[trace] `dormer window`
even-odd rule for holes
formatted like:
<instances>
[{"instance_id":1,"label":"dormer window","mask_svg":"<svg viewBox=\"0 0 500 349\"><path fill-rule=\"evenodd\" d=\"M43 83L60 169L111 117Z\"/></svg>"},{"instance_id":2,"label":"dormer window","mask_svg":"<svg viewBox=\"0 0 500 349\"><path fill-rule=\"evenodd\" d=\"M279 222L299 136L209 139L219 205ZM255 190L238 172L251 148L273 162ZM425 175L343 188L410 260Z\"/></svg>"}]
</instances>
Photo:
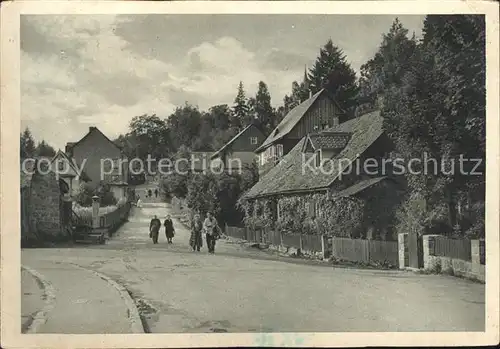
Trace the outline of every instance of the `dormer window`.
<instances>
[{"instance_id":1,"label":"dormer window","mask_svg":"<svg viewBox=\"0 0 500 349\"><path fill-rule=\"evenodd\" d=\"M315 152L315 165L316 167L320 167L322 162L322 153L321 149L317 149Z\"/></svg>"}]
</instances>

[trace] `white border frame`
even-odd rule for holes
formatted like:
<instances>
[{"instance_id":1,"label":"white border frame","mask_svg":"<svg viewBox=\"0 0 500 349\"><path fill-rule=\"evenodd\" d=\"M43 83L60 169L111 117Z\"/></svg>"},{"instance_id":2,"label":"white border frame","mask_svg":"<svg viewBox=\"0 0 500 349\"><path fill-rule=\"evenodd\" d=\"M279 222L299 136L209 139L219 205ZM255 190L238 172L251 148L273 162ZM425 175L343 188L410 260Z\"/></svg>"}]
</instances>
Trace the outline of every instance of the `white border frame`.
<instances>
[{"instance_id":1,"label":"white border frame","mask_svg":"<svg viewBox=\"0 0 500 349\"><path fill-rule=\"evenodd\" d=\"M498 343L499 339L499 133L499 6L496 2L451 0L447 1L264 1L176 1L172 2L120 1L19 1L1 4L1 125L0 150L1 156L0 171L1 215L1 339L3 347L38 347L67 348L71 347L122 348L178 347L258 346L259 333L189 334L73 335L59 334L21 334L20 323L20 221L11 217L19 217L20 202L18 165L20 122L20 54L19 27L21 14L100 14L113 13L134 14L161 13L190 14L341 14L482 14L486 14L487 90L487 134L486 237L488 242L486 246L486 307L485 332L435 332L293 333L294 337L303 339L301 346L333 347L340 346L404 346L485 345ZM295 346L278 333L274 333L274 342L286 346Z\"/></svg>"}]
</instances>

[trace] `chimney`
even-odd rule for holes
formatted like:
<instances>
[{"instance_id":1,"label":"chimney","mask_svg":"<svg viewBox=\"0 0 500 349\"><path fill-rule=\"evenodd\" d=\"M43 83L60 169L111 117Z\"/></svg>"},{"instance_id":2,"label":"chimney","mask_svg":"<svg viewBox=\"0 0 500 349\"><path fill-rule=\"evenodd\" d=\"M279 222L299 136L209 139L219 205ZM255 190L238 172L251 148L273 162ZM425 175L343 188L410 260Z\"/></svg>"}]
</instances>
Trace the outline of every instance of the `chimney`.
<instances>
[{"instance_id":1,"label":"chimney","mask_svg":"<svg viewBox=\"0 0 500 349\"><path fill-rule=\"evenodd\" d=\"M309 98L313 97L312 96L312 91L313 90L309 89Z\"/></svg>"},{"instance_id":2,"label":"chimney","mask_svg":"<svg viewBox=\"0 0 500 349\"><path fill-rule=\"evenodd\" d=\"M89 128L89 132L91 132L97 129L95 126L90 126Z\"/></svg>"}]
</instances>

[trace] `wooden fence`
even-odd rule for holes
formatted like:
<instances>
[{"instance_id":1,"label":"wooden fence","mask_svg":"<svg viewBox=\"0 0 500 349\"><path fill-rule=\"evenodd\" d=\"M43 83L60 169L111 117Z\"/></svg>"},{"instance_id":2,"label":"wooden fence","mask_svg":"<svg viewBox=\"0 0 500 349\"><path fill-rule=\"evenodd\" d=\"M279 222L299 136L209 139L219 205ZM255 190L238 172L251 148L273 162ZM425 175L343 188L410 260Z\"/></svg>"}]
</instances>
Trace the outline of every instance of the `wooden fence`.
<instances>
[{"instance_id":1,"label":"wooden fence","mask_svg":"<svg viewBox=\"0 0 500 349\"><path fill-rule=\"evenodd\" d=\"M300 249L305 252L322 252L322 237L317 235L283 234L277 231L267 229L263 230L254 230L245 228L226 226L225 233L229 236L251 242L260 243L265 243L276 246L282 246Z\"/></svg>"},{"instance_id":2,"label":"wooden fence","mask_svg":"<svg viewBox=\"0 0 500 349\"><path fill-rule=\"evenodd\" d=\"M435 256L446 257L468 261L471 261L471 241L467 239L451 239L444 237L439 237L434 240L434 248L430 252L430 254Z\"/></svg>"},{"instance_id":3,"label":"wooden fence","mask_svg":"<svg viewBox=\"0 0 500 349\"><path fill-rule=\"evenodd\" d=\"M131 207L130 203L127 203L122 206L118 207L117 209L113 211L100 216L100 227L110 229L116 228L118 226L127 219L130 211L130 207Z\"/></svg>"},{"instance_id":4,"label":"wooden fence","mask_svg":"<svg viewBox=\"0 0 500 349\"><path fill-rule=\"evenodd\" d=\"M332 252L334 257L345 260L356 262L371 263L376 262L380 263L389 262L393 265L398 265L399 256L398 255L398 243L394 241L367 240L361 239L337 238L332 238Z\"/></svg>"}]
</instances>

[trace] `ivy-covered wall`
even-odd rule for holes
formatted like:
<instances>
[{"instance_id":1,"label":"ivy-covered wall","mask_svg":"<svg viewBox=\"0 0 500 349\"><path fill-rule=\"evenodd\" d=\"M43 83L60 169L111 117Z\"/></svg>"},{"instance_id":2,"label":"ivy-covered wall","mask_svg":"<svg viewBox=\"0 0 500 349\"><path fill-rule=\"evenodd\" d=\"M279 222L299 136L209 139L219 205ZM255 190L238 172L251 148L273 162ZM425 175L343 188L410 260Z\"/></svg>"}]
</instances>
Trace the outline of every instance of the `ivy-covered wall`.
<instances>
[{"instance_id":1,"label":"ivy-covered wall","mask_svg":"<svg viewBox=\"0 0 500 349\"><path fill-rule=\"evenodd\" d=\"M251 229L271 229L280 231L284 234L307 234L354 238L368 238L388 240L395 240L397 236L395 229L395 212L401 201L402 195L391 182L386 183L382 181L376 185L355 196L339 198L335 196L336 190L296 195L284 195L247 201L244 205L245 213L245 225Z\"/></svg>"}]
</instances>

